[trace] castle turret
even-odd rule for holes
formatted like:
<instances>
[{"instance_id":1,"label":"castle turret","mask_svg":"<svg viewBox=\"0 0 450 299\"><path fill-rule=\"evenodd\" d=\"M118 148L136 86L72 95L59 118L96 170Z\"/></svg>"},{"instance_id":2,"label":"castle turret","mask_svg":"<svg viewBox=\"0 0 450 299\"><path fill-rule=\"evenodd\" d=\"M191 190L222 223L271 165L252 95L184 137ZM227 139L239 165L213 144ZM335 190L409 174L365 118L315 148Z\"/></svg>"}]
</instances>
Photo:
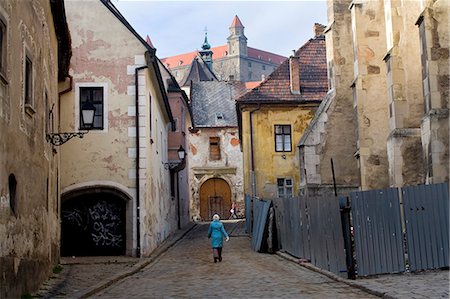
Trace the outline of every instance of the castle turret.
<instances>
[{"instance_id":1,"label":"castle turret","mask_svg":"<svg viewBox=\"0 0 450 299\"><path fill-rule=\"evenodd\" d=\"M244 27L241 22L237 15L236 15L233 20L231 25L229 29L230 31L230 36L227 38L228 42L228 55L237 55L247 57L247 39L244 34Z\"/></svg>"}]
</instances>

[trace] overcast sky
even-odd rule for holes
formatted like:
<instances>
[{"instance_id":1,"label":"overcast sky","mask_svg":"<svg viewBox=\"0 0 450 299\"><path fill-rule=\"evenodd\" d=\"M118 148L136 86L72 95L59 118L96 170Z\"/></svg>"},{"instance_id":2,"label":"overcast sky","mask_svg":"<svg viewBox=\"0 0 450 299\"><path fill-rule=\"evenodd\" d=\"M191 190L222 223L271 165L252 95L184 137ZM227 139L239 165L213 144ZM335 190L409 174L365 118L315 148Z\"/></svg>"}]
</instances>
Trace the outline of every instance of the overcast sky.
<instances>
[{"instance_id":1,"label":"overcast sky","mask_svg":"<svg viewBox=\"0 0 450 299\"><path fill-rule=\"evenodd\" d=\"M139 34L144 37L148 34L157 50L157 56L161 58L189 52L200 49L204 39L205 27L207 27L208 40L212 47L226 44L230 26L234 16L238 15L245 28L248 46L286 56L292 55L292 50L297 49L313 36L313 26L315 22L327 25L326 0L294 1L162 1L138 0L111 0L114 4Z\"/></svg>"}]
</instances>

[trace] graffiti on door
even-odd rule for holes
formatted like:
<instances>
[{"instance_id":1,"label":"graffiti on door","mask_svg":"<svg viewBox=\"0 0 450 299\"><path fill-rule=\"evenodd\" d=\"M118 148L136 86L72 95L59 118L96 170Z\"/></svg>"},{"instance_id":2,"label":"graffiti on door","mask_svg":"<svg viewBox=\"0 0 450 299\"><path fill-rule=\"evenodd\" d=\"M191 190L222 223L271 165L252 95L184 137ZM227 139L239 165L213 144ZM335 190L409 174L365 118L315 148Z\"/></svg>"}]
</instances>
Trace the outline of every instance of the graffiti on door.
<instances>
[{"instance_id":1,"label":"graffiti on door","mask_svg":"<svg viewBox=\"0 0 450 299\"><path fill-rule=\"evenodd\" d=\"M72 200L63 206L62 215L62 255L111 255L124 254L125 244L125 214L123 201L117 200L97 198L85 200L82 199Z\"/></svg>"}]
</instances>

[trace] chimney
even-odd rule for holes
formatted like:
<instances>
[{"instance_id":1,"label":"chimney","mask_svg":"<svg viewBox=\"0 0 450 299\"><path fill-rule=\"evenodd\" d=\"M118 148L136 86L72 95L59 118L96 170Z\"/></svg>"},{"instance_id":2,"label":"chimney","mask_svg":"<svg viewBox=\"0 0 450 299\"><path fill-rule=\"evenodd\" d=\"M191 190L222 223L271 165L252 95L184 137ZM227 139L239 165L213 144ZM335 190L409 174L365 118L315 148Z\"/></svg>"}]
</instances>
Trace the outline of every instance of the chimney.
<instances>
[{"instance_id":1,"label":"chimney","mask_svg":"<svg viewBox=\"0 0 450 299\"><path fill-rule=\"evenodd\" d=\"M321 24L317 23L315 23L313 27L313 32L315 37L318 37L324 34L325 26Z\"/></svg>"},{"instance_id":2,"label":"chimney","mask_svg":"<svg viewBox=\"0 0 450 299\"><path fill-rule=\"evenodd\" d=\"M289 59L290 79L290 85L291 93L294 94L300 94L300 57L298 56L291 56Z\"/></svg>"}]
</instances>

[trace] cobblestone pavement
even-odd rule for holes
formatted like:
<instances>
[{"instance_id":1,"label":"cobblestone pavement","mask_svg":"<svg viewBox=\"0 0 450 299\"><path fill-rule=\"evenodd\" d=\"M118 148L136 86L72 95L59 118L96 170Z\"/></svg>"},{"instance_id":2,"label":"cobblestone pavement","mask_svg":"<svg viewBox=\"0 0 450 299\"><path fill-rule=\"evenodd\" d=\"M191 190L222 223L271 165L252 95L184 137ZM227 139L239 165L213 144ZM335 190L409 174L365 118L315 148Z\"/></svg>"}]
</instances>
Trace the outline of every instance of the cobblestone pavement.
<instances>
[{"instance_id":1,"label":"cobblestone pavement","mask_svg":"<svg viewBox=\"0 0 450 299\"><path fill-rule=\"evenodd\" d=\"M125 257L78 257L74 258L61 258L62 271L58 274L51 277L34 296L42 298L76 298L87 289L97 282L107 279L115 275L116 273L125 271L131 268L141 260L137 258Z\"/></svg>"},{"instance_id":2,"label":"cobblestone pavement","mask_svg":"<svg viewBox=\"0 0 450 299\"><path fill-rule=\"evenodd\" d=\"M385 275L377 277L365 278L354 281L354 283L373 290L383 293L383 298L396 298L400 299L421 298L450 298L449 287L449 270L436 270L434 271L426 271L413 274L409 273L405 274Z\"/></svg>"},{"instance_id":3,"label":"cobblestone pavement","mask_svg":"<svg viewBox=\"0 0 450 299\"><path fill-rule=\"evenodd\" d=\"M62 258L63 271L46 282L35 296L45 298L84 298L91 294L99 298L127 298L133 296L145 298L195 297L202 298L214 296L234 298L238 297L285 298L291 297L300 298L371 298L369 294L354 288L358 287L382 298L449 298L449 270L424 271L420 273L387 275L353 280L343 279L307 264L302 267L298 265L298 260L281 252L282 260L279 256L255 253L250 250L250 240L245 233L245 221L228 221L224 224L231 235L231 242L225 243L223 263L213 264L206 232L207 224L198 226L183 239L184 235L195 225L193 224L177 232L164 243L148 258L114 257L88 257ZM323 272L334 279L330 279L316 272ZM312 272L304 267L312 268L316 271ZM103 288L112 284L109 289Z\"/></svg>"},{"instance_id":4,"label":"cobblestone pavement","mask_svg":"<svg viewBox=\"0 0 450 299\"><path fill-rule=\"evenodd\" d=\"M241 298L375 298L369 294L341 282L337 282L325 276L290 262L276 255L261 254L251 251L249 238L240 236L240 232L234 231L235 223L226 223L226 229L232 232L229 243L225 243L223 255L224 260L220 263L213 262L209 241L206 237L209 224L201 224L197 226L179 242L153 263L137 273L122 280L94 295L95 298L203 298L216 297Z\"/></svg>"}]
</instances>

